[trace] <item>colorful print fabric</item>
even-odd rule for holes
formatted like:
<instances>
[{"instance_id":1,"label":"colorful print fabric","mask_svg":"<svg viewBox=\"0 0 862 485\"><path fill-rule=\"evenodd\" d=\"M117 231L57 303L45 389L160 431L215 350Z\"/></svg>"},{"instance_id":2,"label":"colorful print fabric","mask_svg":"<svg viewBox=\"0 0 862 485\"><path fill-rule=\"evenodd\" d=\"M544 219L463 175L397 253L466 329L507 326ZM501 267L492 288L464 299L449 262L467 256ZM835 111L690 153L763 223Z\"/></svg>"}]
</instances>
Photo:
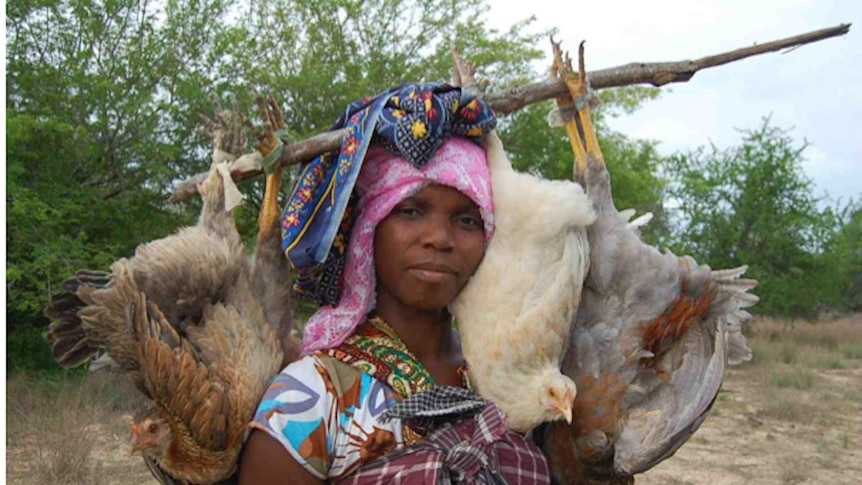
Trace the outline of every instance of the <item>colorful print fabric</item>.
<instances>
[{"instance_id":1,"label":"colorful print fabric","mask_svg":"<svg viewBox=\"0 0 862 485\"><path fill-rule=\"evenodd\" d=\"M413 355L391 327L378 317L374 317L358 327L354 333L338 347L328 350L327 354L340 361L348 363L386 383L400 395L405 398L435 385L434 380L421 363Z\"/></svg>"},{"instance_id":2,"label":"colorful print fabric","mask_svg":"<svg viewBox=\"0 0 862 485\"><path fill-rule=\"evenodd\" d=\"M479 141L496 126L496 119L492 111L484 102L459 88L443 83L403 84L375 96L351 103L335 123L333 129L346 128L348 133L339 151L325 154L301 167L297 183L289 197L282 218L283 251L299 273L294 287L298 295L315 299L322 305L333 305L338 302L340 278L345 262L346 244L353 226L353 213L349 209L356 201L353 190L372 138L385 145L418 168L425 165L448 137L455 135Z\"/></svg>"},{"instance_id":3,"label":"colorful print fabric","mask_svg":"<svg viewBox=\"0 0 862 485\"><path fill-rule=\"evenodd\" d=\"M324 480L344 477L363 463L373 460L403 445L401 420L393 420L383 424L379 418L401 398L390 387L377 379L348 365L318 353L304 357L288 366L276 376L261 401L250 426L265 432L280 442L297 461L314 476Z\"/></svg>"}]
</instances>

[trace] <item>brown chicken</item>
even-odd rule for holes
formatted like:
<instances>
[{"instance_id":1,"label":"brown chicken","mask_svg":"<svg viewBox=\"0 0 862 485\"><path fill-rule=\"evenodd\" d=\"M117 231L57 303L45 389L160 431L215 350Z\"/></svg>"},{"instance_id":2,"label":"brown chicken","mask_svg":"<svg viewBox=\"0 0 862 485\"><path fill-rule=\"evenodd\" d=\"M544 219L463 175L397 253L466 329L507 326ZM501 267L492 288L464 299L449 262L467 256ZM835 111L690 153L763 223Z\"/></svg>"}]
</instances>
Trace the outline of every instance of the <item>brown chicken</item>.
<instances>
[{"instance_id":1,"label":"brown chicken","mask_svg":"<svg viewBox=\"0 0 862 485\"><path fill-rule=\"evenodd\" d=\"M597 219L587 230L590 248L590 267L561 368L578 386L571 425L559 422L548 424L539 438L549 460L555 482L565 484L633 484L635 474L645 471L673 454L703 422L719 390L726 366L752 357L740 327L751 316L742 309L754 304L758 298L748 292L757 282L740 278L746 267L716 272L686 256L680 258L668 252L662 253L641 241L627 214L618 212L613 205L610 181L590 117L590 106L581 45L578 74L573 72L569 60L564 62L558 44L554 44L555 72L568 84L571 95L557 99L575 155L575 179L582 184L595 209Z\"/></svg>"},{"instance_id":2,"label":"brown chicken","mask_svg":"<svg viewBox=\"0 0 862 485\"><path fill-rule=\"evenodd\" d=\"M244 117L238 113L234 102L234 112L218 112L211 125L214 144L214 164L207 179L198 188L204 202L199 222L163 239L139 246L134 257L114 262L111 273L82 271L64 283L64 291L53 298L45 313L56 320L47 334L56 360L66 367L85 363L102 347L132 378L134 383L155 405L135 419L132 429L132 450L141 452L154 475L163 483L215 483L233 474L247 425L271 377L298 354L298 342L291 336L290 271L281 251L276 194L281 178L280 170L267 178L267 188L261 212L255 256L249 261L231 214L238 192L229 179L229 173L222 161L230 161L245 149ZM269 111L258 96L266 124L257 149L265 156L276 144L274 130L284 125L281 114L272 98Z\"/></svg>"}]
</instances>

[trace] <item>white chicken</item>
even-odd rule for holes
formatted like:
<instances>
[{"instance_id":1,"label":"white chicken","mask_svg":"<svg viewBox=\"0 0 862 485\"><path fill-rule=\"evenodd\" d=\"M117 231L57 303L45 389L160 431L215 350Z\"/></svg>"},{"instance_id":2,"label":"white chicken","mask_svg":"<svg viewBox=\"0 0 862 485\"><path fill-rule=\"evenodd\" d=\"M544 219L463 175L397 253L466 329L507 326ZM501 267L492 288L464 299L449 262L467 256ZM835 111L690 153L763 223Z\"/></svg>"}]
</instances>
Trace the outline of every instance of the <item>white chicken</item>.
<instances>
[{"instance_id":1,"label":"white chicken","mask_svg":"<svg viewBox=\"0 0 862 485\"><path fill-rule=\"evenodd\" d=\"M576 390L574 382L559 370L575 311L578 307L583 282L589 268L589 249L585 227L595 220L594 211L582 188L574 182L545 180L513 170L497 134L493 132L486 138L485 145L491 175L496 224L496 230L478 270L453 304L452 310L459 327L464 355L469 364L469 379L479 394L495 403L507 416L507 427L516 431L526 433L542 422L564 419L570 423Z\"/></svg>"}]
</instances>

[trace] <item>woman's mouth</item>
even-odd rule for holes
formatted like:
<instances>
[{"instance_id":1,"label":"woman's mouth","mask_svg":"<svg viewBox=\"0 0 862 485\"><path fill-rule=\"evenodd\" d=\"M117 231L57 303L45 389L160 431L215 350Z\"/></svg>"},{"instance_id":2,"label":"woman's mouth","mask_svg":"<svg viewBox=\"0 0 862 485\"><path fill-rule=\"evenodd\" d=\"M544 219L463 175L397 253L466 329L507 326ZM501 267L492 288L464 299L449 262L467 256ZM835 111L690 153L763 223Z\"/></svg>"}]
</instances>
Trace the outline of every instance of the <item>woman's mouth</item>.
<instances>
[{"instance_id":1,"label":"woman's mouth","mask_svg":"<svg viewBox=\"0 0 862 485\"><path fill-rule=\"evenodd\" d=\"M448 266L437 264L421 264L409 268L408 271L419 279L431 283L442 283L457 277L457 272Z\"/></svg>"}]
</instances>

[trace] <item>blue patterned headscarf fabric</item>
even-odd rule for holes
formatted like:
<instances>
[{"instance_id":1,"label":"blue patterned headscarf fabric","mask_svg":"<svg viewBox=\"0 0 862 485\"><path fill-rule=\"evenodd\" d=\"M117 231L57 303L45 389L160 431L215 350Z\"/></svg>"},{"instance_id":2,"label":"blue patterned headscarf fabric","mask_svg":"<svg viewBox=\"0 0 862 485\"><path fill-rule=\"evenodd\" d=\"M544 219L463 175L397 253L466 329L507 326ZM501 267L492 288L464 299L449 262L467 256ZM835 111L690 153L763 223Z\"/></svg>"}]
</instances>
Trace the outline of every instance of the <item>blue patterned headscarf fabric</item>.
<instances>
[{"instance_id":1,"label":"blue patterned headscarf fabric","mask_svg":"<svg viewBox=\"0 0 862 485\"><path fill-rule=\"evenodd\" d=\"M282 246L285 254L298 273L293 290L300 296L312 298L322 305L336 305L340 295L340 283L349 236L355 220L355 195L353 190L369 145L373 142L380 143L418 168L431 159L446 137L457 135L479 142L496 126L496 118L492 110L480 99L446 83L401 84L378 95L351 103L334 124L332 130L346 128L348 133L339 151L328 152L301 166L297 182L287 202L282 219Z\"/></svg>"}]
</instances>

